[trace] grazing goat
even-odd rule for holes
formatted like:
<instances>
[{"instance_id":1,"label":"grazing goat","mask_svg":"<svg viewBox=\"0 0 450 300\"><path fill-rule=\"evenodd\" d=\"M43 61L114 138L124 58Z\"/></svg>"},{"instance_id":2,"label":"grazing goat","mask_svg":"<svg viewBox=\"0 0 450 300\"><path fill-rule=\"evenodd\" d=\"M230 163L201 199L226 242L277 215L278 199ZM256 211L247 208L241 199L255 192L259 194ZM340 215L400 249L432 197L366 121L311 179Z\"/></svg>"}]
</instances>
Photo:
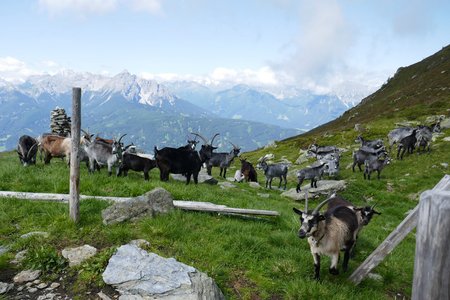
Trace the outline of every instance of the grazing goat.
<instances>
[{"instance_id":1,"label":"grazing goat","mask_svg":"<svg viewBox=\"0 0 450 300\"><path fill-rule=\"evenodd\" d=\"M340 250L344 250L343 268L344 272L347 271L351 251L355 243L355 233L358 229L358 221L355 211L345 206L338 206L332 209L327 210L324 215L318 212L330 199L326 199L319 204L311 213L308 210L308 200L305 201L305 210L303 211L293 207L294 212L300 216L300 221L301 225L297 235L302 239L308 236L308 242L310 246L310 250L314 260L314 267L315 271L314 278L320 280L320 255L326 255L331 257L331 265L328 271L334 275L340 274L337 266L339 259Z\"/></svg>"},{"instance_id":2,"label":"grazing goat","mask_svg":"<svg viewBox=\"0 0 450 300\"><path fill-rule=\"evenodd\" d=\"M69 164L70 159L71 145L71 138L67 137L63 137L55 135L44 135L40 140L40 146L41 150L44 154L44 163L48 165L53 157L64 158L64 156Z\"/></svg>"},{"instance_id":3,"label":"grazing goat","mask_svg":"<svg viewBox=\"0 0 450 300\"><path fill-rule=\"evenodd\" d=\"M310 167L302 169L297 172L298 183L296 188L296 192L299 193L301 190L301 185L305 179L311 179L311 188L317 188L317 181L321 179L326 169L328 169L328 165L325 163L321 163L320 165L312 167Z\"/></svg>"},{"instance_id":4,"label":"grazing goat","mask_svg":"<svg viewBox=\"0 0 450 300\"><path fill-rule=\"evenodd\" d=\"M19 159L23 166L25 166L36 163L36 156L38 148L38 141L32 137L27 135L24 135L19 138L18 146L17 147L17 151L19 158Z\"/></svg>"},{"instance_id":5,"label":"grazing goat","mask_svg":"<svg viewBox=\"0 0 450 300\"><path fill-rule=\"evenodd\" d=\"M241 163L241 173L242 173L244 177L246 182L257 182L257 173L255 169L252 164L245 159L240 159Z\"/></svg>"},{"instance_id":6,"label":"grazing goat","mask_svg":"<svg viewBox=\"0 0 450 300\"><path fill-rule=\"evenodd\" d=\"M371 140L366 140L360 135L356 138L355 142L359 142L361 143L361 147L366 147L376 149L383 147L384 145L383 141L381 139Z\"/></svg>"},{"instance_id":7,"label":"grazing goat","mask_svg":"<svg viewBox=\"0 0 450 300\"><path fill-rule=\"evenodd\" d=\"M412 154L417 141L416 134L418 129L414 129L411 134L401 139L398 146L397 159L403 159L403 156L406 150L409 154Z\"/></svg>"},{"instance_id":8,"label":"grazing goat","mask_svg":"<svg viewBox=\"0 0 450 300\"><path fill-rule=\"evenodd\" d=\"M212 167L220 167L220 172L219 176L225 178L226 178L226 174L227 168L229 168L234 158L238 156L240 151L240 148L230 142L230 143L233 147L233 149L228 153L224 152L216 153L213 152L211 158L206 162L208 175L212 175Z\"/></svg>"},{"instance_id":9,"label":"grazing goat","mask_svg":"<svg viewBox=\"0 0 450 300\"><path fill-rule=\"evenodd\" d=\"M313 145L310 145L307 151L307 154L318 159L322 158L328 154L333 153L339 153L339 151L337 147L333 146L320 146L316 144L311 144Z\"/></svg>"},{"instance_id":10,"label":"grazing goat","mask_svg":"<svg viewBox=\"0 0 450 300\"><path fill-rule=\"evenodd\" d=\"M132 170L138 172L144 172L144 179L148 181L149 179L149 171L156 167L156 161L151 159L139 156L138 155L129 153L125 150L124 151L119 166L117 170L117 176L121 176L123 171L124 176L127 176L128 170Z\"/></svg>"},{"instance_id":11,"label":"grazing goat","mask_svg":"<svg viewBox=\"0 0 450 300\"><path fill-rule=\"evenodd\" d=\"M286 164L280 163L268 165L266 161L267 157L263 157L259 163L257 164L257 168L262 169L264 172L266 178L265 187L269 187L269 189L272 189L271 185L272 181L275 177L279 178L280 180L278 188L281 188L281 185L284 178L284 190L286 189L287 181L287 177L288 167Z\"/></svg>"},{"instance_id":12,"label":"grazing goat","mask_svg":"<svg viewBox=\"0 0 450 300\"><path fill-rule=\"evenodd\" d=\"M404 138L408 136L413 132L414 128L408 127L400 127L402 128L397 128L392 130L388 133L389 149L389 153L391 153L393 145L398 143Z\"/></svg>"},{"instance_id":13,"label":"grazing goat","mask_svg":"<svg viewBox=\"0 0 450 300\"><path fill-rule=\"evenodd\" d=\"M416 133L416 137L417 141L415 147L417 147L417 151L420 152L420 147L422 147L422 152L423 150L424 152L427 147L427 152L430 152L430 144L432 140L433 128L428 126L419 126ZM436 128L436 126L432 127L435 128Z\"/></svg>"},{"instance_id":14,"label":"grazing goat","mask_svg":"<svg viewBox=\"0 0 450 300\"><path fill-rule=\"evenodd\" d=\"M242 170L236 170L234 177L234 181L236 182L240 182L239 183L243 181L245 178L245 177L241 171Z\"/></svg>"},{"instance_id":15,"label":"grazing goat","mask_svg":"<svg viewBox=\"0 0 450 300\"><path fill-rule=\"evenodd\" d=\"M388 155L384 147L377 149L376 150L371 148L364 147L354 152L353 153L353 160L352 169L354 173L355 171L355 166L358 165L359 170L362 171L361 165L363 165L364 164L366 160L372 161L377 159L384 155Z\"/></svg>"},{"instance_id":16,"label":"grazing goat","mask_svg":"<svg viewBox=\"0 0 450 300\"><path fill-rule=\"evenodd\" d=\"M212 152L214 148L205 138L198 134L191 133L199 137L204 141L204 145L202 145L200 151L180 149L167 147L159 150L155 146L154 150L157 167L160 169L160 181L168 181L170 173L178 174L182 174L187 177L186 185L190 184L191 174L193 177L195 185L198 183L198 175L202 166L207 160L211 158Z\"/></svg>"},{"instance_id":17,"label":"grazing goat","mask_svg":"<svg viewBox=\"0 0 450 300\"><path fill-rule=\"evenodd\" d=\"M365 162L364 179L366 179L366 174L369 181L370 179L371 174L373 171L377 171L377 178L380 179L380 174L382 170L386 165L390 163L390 159L391 158L387 157L383 160L378 159L372 160L366 160Z\"/></svg>"}]
</instances>

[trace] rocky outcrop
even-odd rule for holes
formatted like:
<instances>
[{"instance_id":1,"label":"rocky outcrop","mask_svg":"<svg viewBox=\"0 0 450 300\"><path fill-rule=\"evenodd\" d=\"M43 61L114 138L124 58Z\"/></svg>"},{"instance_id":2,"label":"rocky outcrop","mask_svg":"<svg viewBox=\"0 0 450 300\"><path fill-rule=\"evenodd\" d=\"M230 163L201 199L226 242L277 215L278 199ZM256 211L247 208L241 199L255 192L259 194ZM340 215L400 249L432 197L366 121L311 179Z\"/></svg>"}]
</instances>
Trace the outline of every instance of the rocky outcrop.
<instances>
[{"instance_id":1,"label":"rocky outcrop","mask_svg":"<svg viewBox=\"0 0 450 300\"><path fill-rule=\"evenodd\" d=\"M123 202L116 203L102 211L103 222L105 225L118 223L130 220L135 220L144 217L152 217L155 215L169 212L174 208L172 197L169 192L162 188L155 188L155 189L141 196L133 198L130 200Z\"/></svg>"},{"instance_id":2,"label":"rocky outcrop","mask_svg":"<svg viewBox=\"0 0 450 300\"><path fill-rule=\"evenodd\" d=\"M22 283L36 280L41 274L41 271L39 270L26 270L22 271L13 278L13 281L16 283Z\"/></svg>"},{"instance_id":3,"label":"rocky outcrop","mask_svg":"<svg viewBox=\"0 0 450 300\"><path fill-rule=\"evenodd\" d=\"M223 295L213 280L203 273L190 266L184 264L177 261L173 258L164 258L154 253L150 253L134 245L128 244L118 248L116 253L110 259L108 265L102 275L104 282L111 285L119 291L121 295L119 299L123 300L128 299L161 299L182 300L197 299L224 299Z\"/></svg>"},{"instance_id":4,"label":"rocky outcrop","mask_svg":"<svg viewBox=\"0 0 450 300\"><path fill-rule=\"evenodd\" d=\"M306 190L308 193L308 197L314 197L320 195L326 195L332 192L339 191L345 189L346 185L345 180L322 180L317 182L317 188L311 188L309 183L301 187L301 192L297 193L295 188L292 188L285 192L280 195L296 200L304 200Z\"/></svg>"}]
</instances>

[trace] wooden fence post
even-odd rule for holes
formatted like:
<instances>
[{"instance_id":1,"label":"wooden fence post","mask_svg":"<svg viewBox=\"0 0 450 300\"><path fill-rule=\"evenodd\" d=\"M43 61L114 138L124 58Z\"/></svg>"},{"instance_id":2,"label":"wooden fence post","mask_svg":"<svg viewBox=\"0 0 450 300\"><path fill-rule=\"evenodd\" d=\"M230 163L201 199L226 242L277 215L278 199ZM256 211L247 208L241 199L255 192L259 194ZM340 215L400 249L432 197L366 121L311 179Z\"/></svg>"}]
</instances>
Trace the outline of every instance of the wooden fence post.
<instances>
[{"instance_id":1,"label":"wooden fence post","mask_svg":"<svg viewBox=\"0 0 450 300\"><path fill-rule=\"evenodd\" d=\"M73 92L72 103L72 112L71 135L71 145L70 168L70 187L69 210L70 217L74 222L78 222L79 218L79 185L80 173L79 154L80 139L81 119L81 88L74 87L72 91Z\"/></svg>"},{"instance_id":2,"label":"wooden fence post","mask_svg":"<svg viewBox=\"0 0 450 300\"><path fill-rule=\"evenodd\" d=\"M416 246L414 272L414 280L412 294L412 299L417 300L426 299L430 300L439 299L450 299L450 176L446 175L433 190L428 190L421 194L418 213L418 218L416 240Z\"/></svg>"}]
</instances>

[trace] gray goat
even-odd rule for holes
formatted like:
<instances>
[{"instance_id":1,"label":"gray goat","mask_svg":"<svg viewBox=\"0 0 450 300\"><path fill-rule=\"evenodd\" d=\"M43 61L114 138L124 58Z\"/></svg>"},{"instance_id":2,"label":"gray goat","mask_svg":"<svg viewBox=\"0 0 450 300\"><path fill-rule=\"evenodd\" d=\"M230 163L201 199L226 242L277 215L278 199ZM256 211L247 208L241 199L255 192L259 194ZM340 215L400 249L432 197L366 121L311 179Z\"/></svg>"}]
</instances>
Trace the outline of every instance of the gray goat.
<instances>
[{"instance_id":1,"label":"gray goat","mask_svg":"<svg viewBox=\"0 0 450 300\"><path fill-rule=\"evenodd\" d=\"M219 176L225 178L226 174L227 168L229 168L234 158L238 156L240 151L240 148L230 142L230 143L233 147L233 149L228 153L224 152L216 153L213 152L211 158L206 162L207 170L208 175L211 175L212 169L212 167L220 167L220 172Z\"/></svg>"},{"instance_id":2,"label":"gray goat","mask_svg":"<svg viewBox=\"0 0 450 300\"><path fill-rule=\"evenodd\" d=\"M366 160L365 162L364 179L366 179L366 174L369 181L370 179L371 174L373 171L377 171L377 178L380 179L380 174L382 170L386 165L390 163L390 159L391 158L387 157L383 160L378 159L372 160Z\"/></svg>"},{"instance_id":3,"label":"gray goat","mask_svg":"<svg viewBox=\"0 0 450 300\"><path fill-rule=\"evenodd\" d=\"M272 164L268 165L266 161L267 157L263 157L259 163L257 164L257 168L263 170L266 178L265 187L269 187L269 189L272 189L271 185L272 181L272 179L276 177L280 179L280 182L278 188L281 188L281 185L284 178L284 189L286 189L287 179L288 166L287 165L282 163Z\"/></svg>"},{"instance_id":4,"label":"gray goat","mask_svg":"<svg viewBox=\"0 0 450 300\"><path fill-rule=\"evenodd\" d=\"M361 147L367 147L371 148L376 149L383 147L384 145L383 141L381 139L371 140L366 140L360 135L356 138L355 142L359 142L361 143Z\"/></svg>"},{"instance_id":5,"label":"gray goat","mask_svg":"<svg viewBox=\"0 0 450 300\"><path fill-rule=\"evenodd\" d=\"M299 193L301 190L301 185L305 179L311 179L311 188L317 188L317 181L321 179L326 169L329 169L328 164L324 163L321 163L320 165L312 167L308 167L300 170L297 173L298 183L296 188L296 192Z\"/></svg>"},{"instance_id":6,"label":"gray goat","mask_svg":"<svg viewBox=\"0 0 450 300\"><path fill-rule=\"evenodd\" d=\"M355 166L358 165L359 170L362 171L361 165L363 165L364 164L366 160L372 161L377 159L381 157L383 155L387 155L387 153L384 147L375 150L375 149L370 148L366 147L362 147L362 148L354 152L353 153L353 162L352 169L354 173L355 171Z\"/></svg>"},{"instance_id":7,"label":"gray goat","mask_svg":"<svg viewBox=\"0 0 450 300\"><path fill-rule=\"evenodd\" d=\"M393 151L392 150L393 145L398 143L404 138L408 136L413 132L414 128L410 127L400 127L402 128L398 128L391 130L388 134L389 148L389 152Z\"/></svg>"},{"instance_id":8,"label":"gray goat","mask_svg":"<svg viewBox=\"0 0 450 300\"><path fill-rule=\"evenodd\" d=\"M84 149L87 154L89 158L89 172L92 173L94 172L97 164L100 166L107 164L108 168L108 172L110 177L112 173L112 167L117 163L119 158L122 157L122 153L124 150L121 141L125 134L120 137L118 141L114 140L112 145L104 142L95 140L84 145Z\"/></svg>"}]
</instances>

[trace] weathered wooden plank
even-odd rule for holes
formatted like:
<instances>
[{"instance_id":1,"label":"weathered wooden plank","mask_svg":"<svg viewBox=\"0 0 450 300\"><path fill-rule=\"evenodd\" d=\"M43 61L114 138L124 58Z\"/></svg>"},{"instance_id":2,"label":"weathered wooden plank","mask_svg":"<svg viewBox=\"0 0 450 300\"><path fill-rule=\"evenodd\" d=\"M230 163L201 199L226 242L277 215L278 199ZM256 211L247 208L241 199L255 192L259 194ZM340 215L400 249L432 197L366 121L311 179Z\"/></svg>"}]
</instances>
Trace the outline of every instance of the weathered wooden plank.
<instances>
[{"instance_id":1,"label":"weathered wooden plank","mask_svg":"<svg viewBox=\"0 0 450 300\"><path fill-rule=\"evenodd\" d=\"M413 230L417 223L417 216L418 206L416 206L409 214L397 227L372 253L353 273L348 279L356 284L358 284L369 274L371 270L375 268L406 236L409 233Z\"/></svg>"},{"instance_id":2,"label":"weathered wooden plank","mask_svg":"<svg viewBox=\"0 0 450 300\"><path fill-rule=\"evenodd\" d=\"M416 238L416 249L414 271L414 277L412 295L412 300L431 299L450 299L450 211L450 176L446 175L434 189L421 194L418 213L418 218Z\"/></svg>"},{"instance_id":3,"label":"weathered wooden plank","mask_svg":"<svg viewBox=\"0 0 450 300\"><path fill-rule=\"evenodd\" d=\"M74 222L78 222L80 217L79 214L79 195L80 173L79 152L80 140L81 118L81 88L75 86L72 90L73 95L72 100L72 116L73 120L71 128L71 144L70 167L70 186L69 209L69 213L70 217Z\"/></svg>"},{"instance_id":4,"label":"weathered wooden plank","mask_svg":"<svg viewBox=\"0 0 450 300\"><path fill-rule=\"evenodd\" d=\"M251 209L233 208L208 202L174 200L173 202L175 207L185 210L198 211L215 212L219 213L240 214L275 216L279 216L281 214L276 211ZM11 198L24 199L36 201L48 201L67 202L70 196L66 194L34 193L20 192L0 191L0 197ZM126 197L92 196L84 195L80 195L80 199L94 199L107 201L120 202L127 201L133 199L133 198Z\"/></svg>"}]
</instances>

